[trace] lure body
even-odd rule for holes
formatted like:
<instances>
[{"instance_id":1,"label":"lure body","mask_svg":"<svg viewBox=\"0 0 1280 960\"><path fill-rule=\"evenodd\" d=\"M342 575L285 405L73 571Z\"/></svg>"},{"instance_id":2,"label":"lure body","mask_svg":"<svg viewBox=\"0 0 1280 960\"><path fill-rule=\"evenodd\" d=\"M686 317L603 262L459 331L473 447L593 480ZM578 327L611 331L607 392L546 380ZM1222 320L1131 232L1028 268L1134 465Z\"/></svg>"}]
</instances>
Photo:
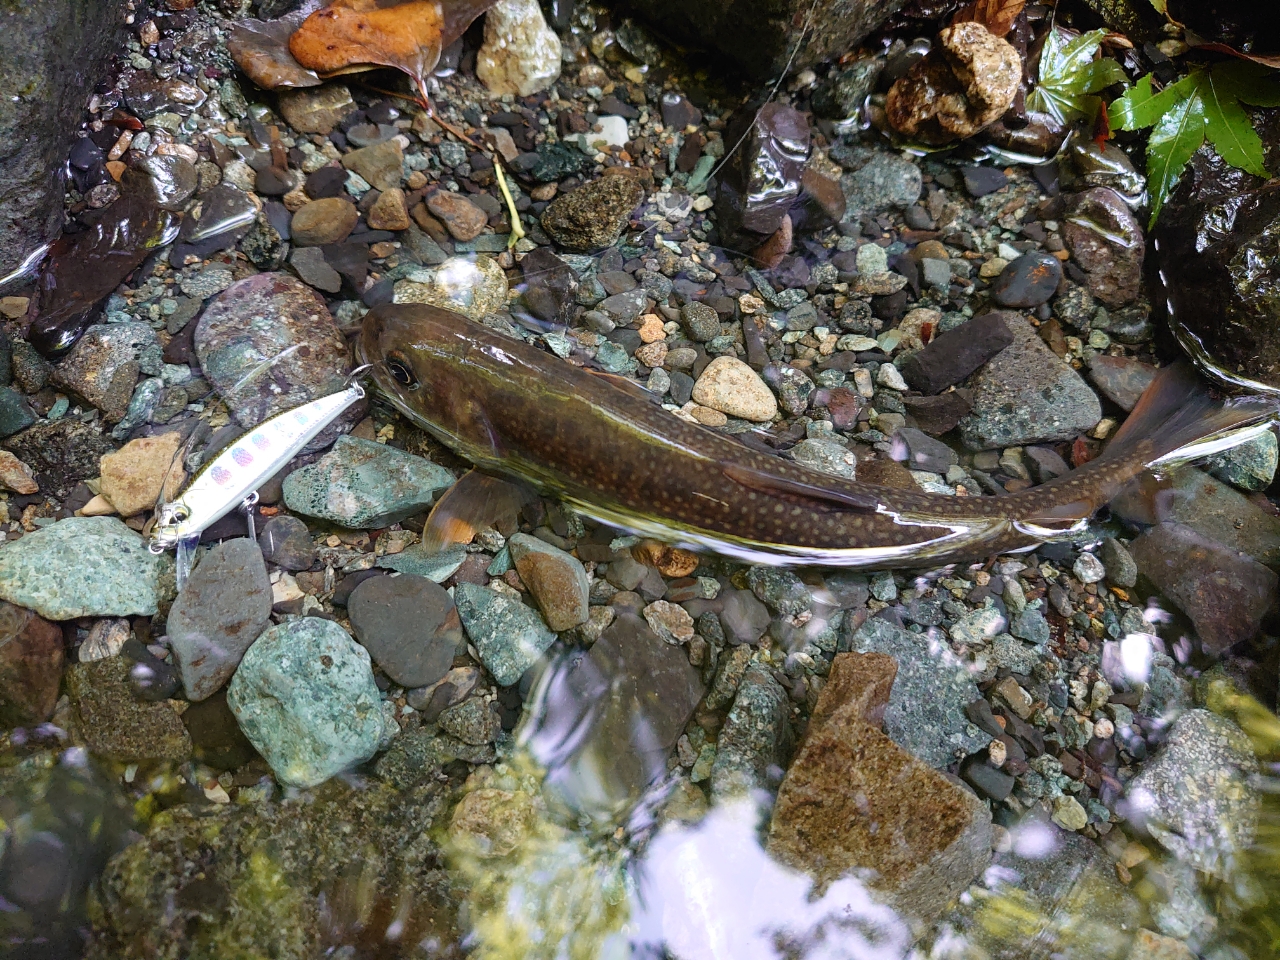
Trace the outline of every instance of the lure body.
<instances>
[{"instance_id":1,"label":"lure body","mask_svg":"<svg viewBox=\"0 0 1280 960\"><path fill-rule=\"evenodd\" d=\"M272 417L241 436L200 471L178 498L162 506L151 540L153 549L162 550L199 536L206 529L254 495L257 489L291 460L328 425L365 395L363 388L354 383L343 391L325 396Z\"/></svg>"}]
</instances>

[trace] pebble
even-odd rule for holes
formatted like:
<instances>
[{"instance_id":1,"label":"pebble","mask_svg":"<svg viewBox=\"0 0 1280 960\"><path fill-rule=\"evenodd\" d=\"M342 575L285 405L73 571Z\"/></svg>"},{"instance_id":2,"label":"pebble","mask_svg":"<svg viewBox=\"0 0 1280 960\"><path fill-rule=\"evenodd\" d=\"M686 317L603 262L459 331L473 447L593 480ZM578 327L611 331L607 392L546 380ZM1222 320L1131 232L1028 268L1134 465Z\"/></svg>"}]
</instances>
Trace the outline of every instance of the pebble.
<instances>
[{"instance_id":1,"label":"pebble","mask_svg":"<svg viewBox=\"0 0 1280 960\"><path fill-rule=\"evenodd\" d=\"M535 611L514 598L474 584L462 583L456 586L454 597L461 620L484 665L500 686L508 686L517 682L557 638Z\"/></svg>"},{"instance_id":2,"label":"pebble","mask_svg":"<svg viewBox=\"0 0 1280 960\"><path fill-rule=\"evenodd\" d=\"M642 613L646 622L653 631L666 642L672 644L686 643L694 637L694 619L683 607L665 600L658 600L644 607Z\"/></svg>"},{"instance_id":3,"label":"pebble","mask_svg":"<svg viewBox=\"0 0 1280 960\"><path fill-rule=\"evenodd\" d=\"M35 479L33 469L8 450L0 452L0 488L24 495L31 495L39 492L39 486Z\"/></svg>"},{"instance_id":4,"label":"pebble","mask_svg":"<svg viewBox=\"0 0 1280 960\"><path fill-rule=\"evenodd\" d=\"M1259 491L1267 489L1273 481L1280 461L1280 449L1274 432L1268 431L1253 439L1206 460L1205 466L1212 475L1240 489L1251 491Z\"/></svg>"},{"instance_id":5,"label":"pebble","mask_svg":"<svg viewBox=\"0 0 1280 960\"><path fill-rule=\"evenodd\" d=\"M55 712L65 657L62 629L29 610L0 600L0 720L6 727L33 726L48 721Z\"/></svg>"},{"instance_id":6,"label":"pebble","mask_svg":"<svg viewBox=\"0 0 1280 960\"><path fill-rule=\"evenodd\" d=\"M890 151L853 148L848 158L837 156L842 165L857 167L840 178L846 201L845 221L881 212L889 208L903 208L911 206L919 199L923 187L920 166Z\"/></svg>"},{"instance_id":7,"label":"pebble","mask_svg":"<svg viewBox=\"0 0 1280 960\"><path fill-rule=\"evenodd\" d=\"M351 233L359 220L359 212L354 204L342 197L329 197L308 202L295 211L290 222L290 235L295 246L302 247L320 246L343 242Z\"/></svg>"},{"instance_id":8,"label":"pebble","mask_svg":"<svg viewBox=\"0 0 1280 960\"><path fill-rule=\"evenodd\" d=\"M130 679L132 665L126 657L115 656L89 662L69 665L65 675L65 686L74 712L78 730L95 756L124 763L167 761L179 762L190 758L192 743L179 715L168 702L145 702L135 697Z\"/></svg>"},{"instance_id":9,"label":"pebble","mask_svg":"<svg viewBox=\"0 0 1280 960\"><path fill-rule=\"evenodd\" d=\"M197 565L173 604L167 619L167 630L188 699L197 702L206 699L220 689L232 676L245 653L269 623L272 610L272 592L261 550L255 542L246 538L236 538L215 544Z\"/></svg>"},{"instance_id":10,"label":"pebble","mask_svg":"<svg viewBox=\"0 0 1280 960\"><path fill-rule=\"evenodd\" d=\"M143 539L117 519L109 517L73 517L50 524L17 540L0 545L0 598L31 609L50 621L68 620L86 616L154 616L160 596L161 558L150 553Z\"/></svg>"},{"instance_id":11,"label":"pebble","mask_svg":"<svg viewBox=\"0 0 1280 960\"><path fill-rule=\"evenodd\" d=\"M207 305L195 328L193 344L202 372L242 427L249 428L278 413L342 389L351 366L349 350L322 298L301 282L283 273L260 273L233 284ZM356 404L317 436L308 449L321 449L363 415L364 404Z\"/></svg>"},{"instance_id":12,"label":"pebble","mask_svg":"<svg viewBox=\"0 0 1280 960\"><path fill-rule=\"evenodd\" d=\"M488 218L487 214L463 195L446 191L437 191L426 197L426 206L444 225L454 238L461 241L469 241L475 239L483 230L487 224Z\"/></svg>"},{"instance_id":13,"label":"pebble","mask_svg":"<svg viewBox=\"0 0 1280 960\"><path fill-rule=\"evenodd\" d=\"M573 556L535 537L522 533L516 533L508 541L507 546L511 559L523 583L528 587L551 630L561 633L587 621L589 611L589 581L582 563Z\"/></svg>"},{"instance_id":14,"label":"pebble","mask_svg":"<svg viewBox=\"0 0 1280 960\"><path fill-rule=\"evenodd\" d=\"M460 257L448 258L438 266L413 272L408 278L396 282L394 289L394 303L424 303L461 313L475 320L506 308L508 288L505 274L495 261L485 256L479 256L472 260Z\"/></svg>"},{"instance_id":15,"label":"pebble","mask_svg":"<svg viewBox=\"0 0 1280 960\"><path fill-rule=\"evenodd\" d=\"M907 384L925 394L937 394L949 387L961 382L1013 343L1014 335L1004 321L1002 313L986 313L970 320L959 327L941 334L922 349L903 358L899 363L899 371Z\"/></svg>"},{"instance_id":16,"label":"pebble","mask_svg":"<svg viewBox=\"0 0 1280 960\"><path fill-rule=\"evenodd\" d=\"M100 461L101 493L122 517L131 517L153 508L177 495L187 478L177 455L183 439L178 432L134 439L117 451L103 456Z\"/></svg>"},{"instance_id":17,"label":"pebble","mask_svg":"<svg viewBox=\"0 0 1280 960\"><path fill-rule=\"evenodd\" d=\"M476 76L494 96L511 95L526 97L547 89L560 77L562 56L560 37L547 25L537 0L500 0L485 16L484 41L476 56Z\"/></svg>"},{"instance_id":18,"label":"pebble","mask_svg":"<svg viewBox=\"0 0 1280 960\"><path fill-rule=\"evenodd\" d=\"M756 372L744 362L732 357L722 356L714 359L695 382L692 397L695 402L734 417L759 422L771 421L779 412L776 398Z\"/></svg>"},{"instance_id":19,"label":"pebble","mask_svg":"<svg viewBox=\"0 0 1280 960\"><path fill-rule=\"evenodd\" d=\"M267 521L258 537L258 543L265 561L289 571L295 572L308 569L316 559L316 548L306 524L296 516L280 515Z\"/></svg>"},{"instance_id":20,"label":"pebble","mask_svg":"<svg viewBox=\"0 0 1280 960\"><path fill-rule=\"evenodd\" d=\"M796 462L818 471L851 480L856 479L857 458L853 451L838 442L822 439L805 439L796 444L790 452Z\"/></svg>"},{"instance_id":21,"label":"pebble","mask_svg":"<svg viewBox=\"0 0 1280 960\"><path fill-rule=\"evenodd\" d=\"M397 576L375 576L362 581L348 597L347 607L353 633L379 667L395 682L409 688L429 686L445 676L464 639L461 622L451 596L440 586L425 577L404 574Z\"/></svg>"},{"instance_id":22,"label":"pebble","mask_svg":"<svg viewBox=\"0 0 1280 960\"><path fill-rule=\"evenodd\" d=\"M778 771L784 769L791 742L791 732L788 722L789 700L784 689L767 669L753 664L745 671L719 737L710 779L713 803L730 800L758 789L770 789Z\"/></svg>"},{"instance_id":23,"label":"pebble","mask_svg":"<svg viewBox=\"0 0 1280 960\"><path fill-rule=\"evenodd\" d=\"M1051 819L1059 826L1066 830L1077 831L1083 830L1088 824L1088 815L1086 811L1076 798L1068 795L1060 795L1054 799Z\"/></svg>"},{"instance_id":24,"label":"pebble","mask_svg":"<svg viewBox=\"0 0 1280 960\"><path fill-rule=\"evenodd\" d=\"M246 737L269 764L277 779L284 785L305 788L316 786L333 776L373 757L384 735L384 713L367 652L337 624L321 618L307 617L270 626L245 654L228 688L227 702Z\"/></svg>"},{"instance_id":25,"label":"pebble","mask_svg":"<svg viewBox=\"0 0 1280 960\"><path fill-rule=\"evenodd\" d=\"M587 253L612 245L620 236L637 204L643 199L644 189L636 180L623 176L605 176L589 182L568 194L561 194L546 208L541 218L541 226L557 245L569 251Z\"/></svg>"},{"instance_id":26,"label":"pebble","mask_svg":"<svg viewBox=\"0 0 1280 960\"><path fill-rule=\"evenodd\" d=\"M1105 187L1097 187L1069 195L1062 227L1063 239L1073 258L1086 273L1090 292L1107 307L1119 307L1135 301L1139 293L1145 249L1145 240L1141 224L1126 202L1115 190Z\"/></svg>"},{"instance_id":27,"label":"pebble","mask_svg":"<svg viewBox=\"0 0 1280 960\"><path fill-rule=\"evenodd\" d=\"M1147 763L1130 783L1126 800L1131 816L1140 820L1161 845L1194 868L1225 878L1239 855L1252 844L1258 824L1260 797L1251 780L1259 768L1249 738L1230 720L1200 708L1183 712L1170 729L1168 738L1155 759Z\"/></svg>"},{"instance_id":28,"label":"pebble","mask_svg":"<svg viewBox=\"0 0 1280 960\"><path fill-rule=\"evenodd\" d=\"M344 84L329 82L318 87L307 89L284 89L277 92L279 111L292 129L299 133L329 135L341 120L357 108L348 89Z\"/></svg>"},{"instance_id":29,"label":"pebble","mask_svg":"<svg viewBox=\"0 0 1280 960\"><path fill-rule=\"evenodd\" d=\"M108 422L115 423L125 416L140 372L158 372L162 362L160 345L151 326L139 323L117 323L90 326L69 353L54 369L53 383L82 397L100 410Z\"/></svg>"},{"instance_id":30,"label":"pebble","mask_svg":"<svg viewBox=\"0 0 1280 960\"><path fill-rule=\"evenodd\" d=\"M994 167L974 165L965 165L960 168L966 190L972 198L978 198L994 192L1008 185L1009 177L1001 170Z\"/></svg>"},{"instance_id":31,"label":"pebble","mask_svg":"<svg viewBox=\"0 0 1280 960\"><path fill-rule=\"evenodd\" d=\"M315 463L291 472L283 482L284 503L292 511L357 529L378 529L403 520L426 509L433 503L436 494L452 485L455 480L449 471L427 460L383 444L344 435L335 442L332 450Z\"/></svg>"},{"instance_id":32,"label":"pebble","mask_svg":"<svg viewBox=\"0 0 1280 960\"><path fill-rule=\"evenodd\" d=\"M300 279L310 286L328 293L339 293L342 288L342 276L329 264L319 247L303 247L295 248L290 255L289 262Z\"/></svg>"},{"instance_id":33,"label":"pebble","mask_svg":"<svg viewBox=\"0 0 1280 960\"><path fill-rule=\"evenodd\" d=\"M1107 580L1114 586L1129 589L1136 585L1139 570L1136 563L1126 547L1113 537L1106 537L1101 542L1098 553L1106 573Z\"/></svg>"},{"instance_id":34,"label":"pebble","mask_svg":"<svg viewBox=\"0 0 1280 960\"><path fill-rule=\"evenodd\" d=\"M1099 582L1106 576L1105 564L1093 554L1088 552L1082 552L1076 560L1073 566L1073 573L1081 582L1086 584Z\"/></svg>"},{"instance_id":35,"label":"pebble","mask_svg":"<svg viewBox=\"0 0 1280 960\"><path fill-rule=\"evenodd\" d=\"M342 157L342 165L359 176L373 188L383 191L399 188L402 180L404 156L399 138L393 138L373 145L351 151Z\"/></svg>"},{"instance_id":36,"label":"pebble","mask_svg":"<svg viewBox=\"0 0 1280 960\"><path fill-rule=\"evenodd\" d=\"M1157 370L1154 366L1130 357L1114 357L1098 352L1088 359L1089 378L1102 394L1126 412L1131 411L1136 405L1142 393L1155 377Z\"/></svg>"},{"instance_id":37,"label":"pebble","mask_svg":"<svg viewBox=\"0 0 1280 960\"><path fill-rule=\"evenodd\" d=\"M1062 278L1061 262L1048 253L1034 252L1022 255L1008 263L991 286L991 295L996 302L1003 306L1021 309L1031 309L1048 302L1055 292Z\"/></svg>"}]
</instances>

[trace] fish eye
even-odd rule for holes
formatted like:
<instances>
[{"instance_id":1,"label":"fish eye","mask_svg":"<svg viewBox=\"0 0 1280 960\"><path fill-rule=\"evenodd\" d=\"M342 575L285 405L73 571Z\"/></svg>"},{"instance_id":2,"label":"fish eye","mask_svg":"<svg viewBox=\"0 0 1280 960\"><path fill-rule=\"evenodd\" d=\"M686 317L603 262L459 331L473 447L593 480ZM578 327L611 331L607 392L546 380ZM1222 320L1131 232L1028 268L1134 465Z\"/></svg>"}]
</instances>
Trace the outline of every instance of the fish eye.
<instances>
[{"instance_id":1,"label":"fish eye","mask_svg":"<svg viewBox=\"0 0 1280 960\"><path fill-rule=\"evenodd\" d=\"M387 359L387 366L394 379L402 385L412 389L418 386L419 382L409 365L399 358L392 357Z\"/></svg>"}]
</instances>

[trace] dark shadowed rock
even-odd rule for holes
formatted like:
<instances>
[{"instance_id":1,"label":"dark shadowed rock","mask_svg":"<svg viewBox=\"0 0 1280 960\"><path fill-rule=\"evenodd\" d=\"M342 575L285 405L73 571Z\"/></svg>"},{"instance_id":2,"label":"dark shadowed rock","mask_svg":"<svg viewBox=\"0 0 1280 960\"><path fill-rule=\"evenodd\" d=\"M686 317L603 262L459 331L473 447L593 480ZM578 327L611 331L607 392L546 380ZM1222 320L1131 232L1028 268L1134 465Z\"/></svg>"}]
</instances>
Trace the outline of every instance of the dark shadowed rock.
<instances>
[{"instance_id":1,"label":"dark shadowed rock","mask_svg":"<svg viewBox=\"0 0 1280 960\"><path fill-rule=\"evenodd\" d=\"M457 610L445 589L422 576L404 575L367 578L350 595L347 604L353 631L358 641L369 651L373 661L397 683L407 687L422 687L435 683L447 673L464 636Z\"/></svg>"},{"instance_id":2,"label":"dark shadowed rock","mask_svg":"<svg viewBox=\"0 0 1280 960\"><path fill-rule=\"evenodd\" d=\"M1062 228L1063 238L1074 259L1087 274L1090 293L1109 307L1120 307L1132 302L1138 295L1145 249L1142 226L1123 198L1114 190L1104 187L1096 187L1070 197Z\"/></svg>"},{"instance_id":3,"label":"dark shadowed rock","mask_svg":"<svg viewBox=\"0 0 1280 960\"><path fill-rule=\"evenodd\" d=\"M1024 309L1030 309L1047 302L1054 294L1062 277L1061 263L1049 253L1033 252L1019 257L1008 264L992 285L991 292L994 299L1003 306Z\"/></svg>"},{"instance_id":4,"label":"dark shadowed rock","mask_svg":"<svg viewBox=\"0 0 1280 960\"><path fill-rule=\"evenodd\" d=\"M605 176L586 184L569 194L558 197L546 208L541 219L542 227L557 244L567 250L578 252L591 252L614 243L621 234L632 212L644 196L644 188L636 180L622 176Z\"/></svg>"},{"instance_id":5,"label":"dark shadowed rock","mask_svg":"<svg viewBox=\"0 0 1280 960\"><path fill-rule=\"evenodd\" d=\"M52 716L57 701L64 656L62 630L28 610L0 600L0 723L6 727L21 726L43 723Z\"/></svg>"},{"instance_id":6,"label":"dark shadowed rock","mask_svg":"<svg viewBox=\"0 0 1280 960\"><path fill-rule=\"evenodd\" d=\"M742 143L724 166L716 208L719 227L723 237L737 237L743 230L756 235L756 242L778 230L791 207L801 196L801 179L810 151L810 130L806 116L793 108L777 103L768 103L756 111L748 109L739 111L726 134L728 144Z\"/></svg>"},{"instance_id":7,"label":"dark shadowed rock","mask_svg":"<svg viewBox=\"0 0 1280 960\"><path fill-rule=\"evenodd\" d=\"M995 312L981 315L956 328L938 336L923 349L905 358L899 365L900 372L909 385L925 394L935 394L961 381L1013 343L1013 335L1005 321L1008 314Z\"/></svg>"},{"instance_id":8,"label":"dark shadowed rock","mask_svg":"<svg viewBox=\"0 0 1280 960\"><path fill-rule=\"evenodd\" d=\"M1155 377L1158 368L1131 357L1114 357L1103 354L1096 354L1088 360L1089 378L1103 395L1125 411L1131 411L1146 388Z\"/></svg>"}]
</instances>

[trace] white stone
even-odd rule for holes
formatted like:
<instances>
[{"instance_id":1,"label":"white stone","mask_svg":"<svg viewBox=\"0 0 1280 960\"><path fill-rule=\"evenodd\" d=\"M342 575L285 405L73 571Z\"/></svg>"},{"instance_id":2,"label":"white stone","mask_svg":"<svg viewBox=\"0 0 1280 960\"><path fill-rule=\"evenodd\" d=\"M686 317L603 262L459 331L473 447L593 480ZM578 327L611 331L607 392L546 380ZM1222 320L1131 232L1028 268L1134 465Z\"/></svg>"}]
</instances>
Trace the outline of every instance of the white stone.
<instances>
[{"instance_id":1,"label":"white stone","mask_svg":"<svg viewBox=\"0 0 1280 960\"><path fill-rule=\"evenodd\" d=\"M871 276L886 272L888 268L888 260L886 250L875 243L867 243L858 248L856 255L856 263L858 275L864 277Z\"/></svg>"},{"instance_id":2,"label":"white stone","mask_svg":"<svg viewBox=\"0 0 1280 960\"><path fill-rule=\"evenodd\" d=\"M876 381L881 386L897 391L905 391L909 388L897 368L891 363L882 363L877 370Z\"/></svg>"},{"instance_id":3,"label":"white stone","mask_svg":"<svg viewBox=\"0 0 1280 960\"><path fill-rule=\"evenodd\" d=\"M698 404L721 412L727 415L757 422L770 421L778 412L776 399L768 387L752 368L742 361L732 357L722 356L713 360L706 368L693 387L692 398Z\"/></svg>"},{"instance_id":4,"label":"white stone","mask_svg":"<svg viewBox=\"0 0 1280 960\"><path fill-rule=\"evenodd\" d=\"M611 147L622 147L629 141L627 123L624 117L613 115L600 116L597 122L600 131L593 131L585 135L588 143L601 150L601 144Z\"/></svg>"},{"instance_id":5,"label":"white stone","mask_svg":"<svg viewBox=\"0 0 1280 960\"><path fill-rule=\"evenodd\" d=\"M486 13L483 44L477 55L476 72L479 79L495 95L509 94L527 96L548 89L559 78L561 66L561 44L559 38L546 24L538 0L501 0Z\"/></svg>"}]
</instances>

